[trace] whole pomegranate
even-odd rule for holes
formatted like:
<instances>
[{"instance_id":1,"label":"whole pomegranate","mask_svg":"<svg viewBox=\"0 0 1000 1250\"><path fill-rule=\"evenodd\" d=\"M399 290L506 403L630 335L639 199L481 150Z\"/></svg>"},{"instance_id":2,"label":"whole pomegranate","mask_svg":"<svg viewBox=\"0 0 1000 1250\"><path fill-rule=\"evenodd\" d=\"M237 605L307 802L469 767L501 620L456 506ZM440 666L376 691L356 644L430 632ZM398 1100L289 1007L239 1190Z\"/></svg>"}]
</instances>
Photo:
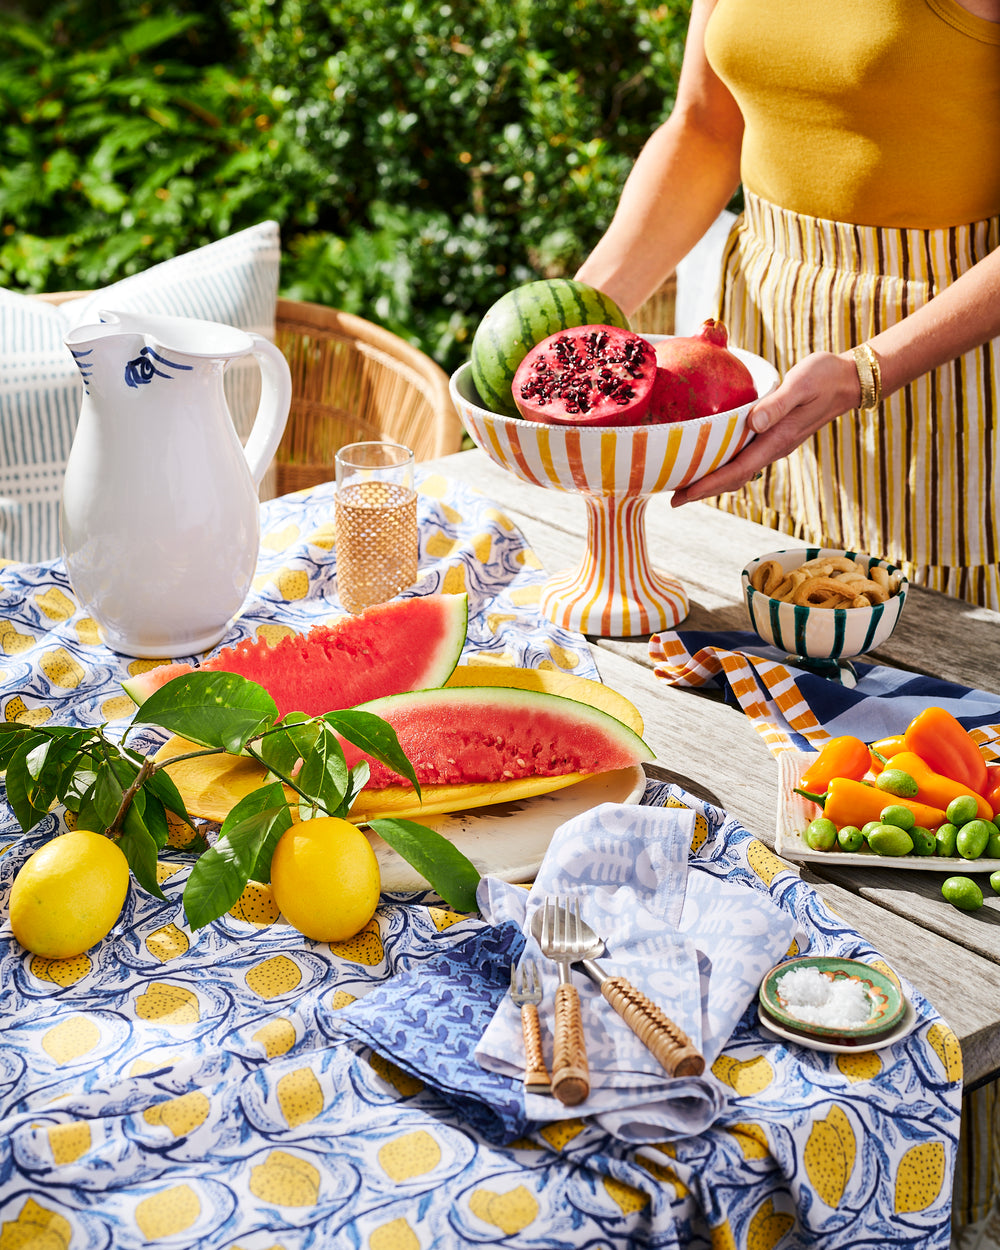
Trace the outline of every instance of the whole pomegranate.
<instances>
[{"instance_id":1,"label":"whole pomegranate","mask_svg":"<svg viewBox=\"0 0 1000 1250\"><path fill-rule=\"evenodd\" d=\"M585 325L557 331L534 346L524 357L513 376L512 393L520 415L527 420L578 425L636 425L646 417L657 371L656 358L651 342L626 329L609 325Z\"/></svg>"},{"instance_id":2,"label":"whole pomegranate","mask_svg":"<svg viewBox=\"0 0 1000 1250\"><path fill-rule=\"evenodd\" d=\"M757 392L751 373L744 363L727 348L728 334L726 326L721 322L710 319L704 322L698 334L690 337L676 337L657 343L655 351L657 366L655 384L645 419L647 423L678 422L734 409L757 398Z\"/></svg>"}]
</instances>

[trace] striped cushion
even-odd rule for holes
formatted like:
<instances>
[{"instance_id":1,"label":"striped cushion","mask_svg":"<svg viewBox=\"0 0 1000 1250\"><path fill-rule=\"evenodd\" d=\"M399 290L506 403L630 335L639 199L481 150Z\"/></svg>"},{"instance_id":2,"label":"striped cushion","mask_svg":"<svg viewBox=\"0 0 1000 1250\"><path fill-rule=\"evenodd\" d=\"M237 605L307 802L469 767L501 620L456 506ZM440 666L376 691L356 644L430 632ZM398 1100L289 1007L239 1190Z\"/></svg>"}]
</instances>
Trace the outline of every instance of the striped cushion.
<instances>
[{"instance_id":1,"label":"striped cushion","mask_svg":"<svg viewBox=\"0 0 1000 1250\"><path fill-rule=\"evenodd\" d=\"M227 323L274 339L280 255L279 231L276 222L265 222L200 249L172 259L84 297L56 306L0 289L0 560L41 561L59 556L59 510L62 481L82 398L82 378L63 339L68 329L97 322L101 310L187 316ZM256 414L260 376L253 358L233 362L224 376L227 398L238 432L245 438ZM274 494L266 478L260 494Z\"/></svg>"}]
</instances>

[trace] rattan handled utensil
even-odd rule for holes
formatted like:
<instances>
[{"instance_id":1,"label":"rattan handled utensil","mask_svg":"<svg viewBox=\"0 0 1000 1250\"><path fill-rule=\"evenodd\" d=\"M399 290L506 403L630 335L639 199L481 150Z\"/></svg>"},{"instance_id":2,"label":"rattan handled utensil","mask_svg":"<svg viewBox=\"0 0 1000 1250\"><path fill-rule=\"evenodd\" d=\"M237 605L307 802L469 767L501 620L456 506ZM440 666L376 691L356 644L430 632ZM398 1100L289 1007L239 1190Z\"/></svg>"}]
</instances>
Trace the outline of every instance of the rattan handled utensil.
<instances>
[{"instance_id":1,"label":"rattan handled utensil","mask_svg":"<svg viewBox=\"0 0 1000 1250\"><path fill-rule=\"evenodd\" d=\"M525 1052L524 1085L525 1093L546 1094L551 1093L551 1080L544 1061L538 1009L542 999L541 983L535 961L527 958L520 970L512 963L510 993L514 1005L519 1006Z\"/></svg>"},{"instance_id":2,"label":"rattan handled utensil","mask_svg":"<svg viewBox=\"0 0 1000 1250\"><path fill-rule=\"evenodd\" d=\"M572 962L581 966L583 970L599 987L603 996L657 1060L669 1076L698 1076L704 1071L705 1060L691 1040L652 1000L623 976L608 976L593 959L604 952L604 942L582 918L579 909L579 900L574 899L566 905L566 918L563 925L568 934L568 943L576 953Z\"/></svg>"},{"instance_id":3,"label":"rattan handled utensil","mask_svg":"<svg viewBox=\"0 0 1000 1250\"><path fill-rule=\"evenodd\" d=\"M559 899L546 899L532 918L532 931L544 955L558 964L560 982L555 994L555 1016L551 1092L565 1105L573 1106L583 1102L590 1093L589 1073L578 991L570 979L570 965L584 954L570 934L566 923L568 912Z\"/></svg>"}]
</instances>

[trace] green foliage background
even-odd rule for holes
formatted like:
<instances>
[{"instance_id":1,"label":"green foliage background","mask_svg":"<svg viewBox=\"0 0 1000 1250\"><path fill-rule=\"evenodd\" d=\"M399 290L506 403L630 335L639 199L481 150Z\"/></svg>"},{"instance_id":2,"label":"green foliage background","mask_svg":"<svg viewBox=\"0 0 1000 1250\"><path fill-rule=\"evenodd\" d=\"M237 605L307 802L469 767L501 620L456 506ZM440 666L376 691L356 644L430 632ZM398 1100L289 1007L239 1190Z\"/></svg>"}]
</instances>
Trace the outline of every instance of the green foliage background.
<instances>
[{"instance_id":1,"label":"green foliage background","mask_svg":"<svg viewBox=\"0 0 1000 1250\"><path fill-rule=\"evenodd\" d=\"M541 276L571 274L606 226L632 161L647 134L672 108L691 0L652 5L628 0L397 0L386 6L354 0L24 0L21 13L8 2L0 12L0 285L31 292L98 287L269 217L280 222L283 242L282 294L341 307L380 322L420 346L449 370L462 361L481 313L510 286Z\"/></svg>"}]
</instances>

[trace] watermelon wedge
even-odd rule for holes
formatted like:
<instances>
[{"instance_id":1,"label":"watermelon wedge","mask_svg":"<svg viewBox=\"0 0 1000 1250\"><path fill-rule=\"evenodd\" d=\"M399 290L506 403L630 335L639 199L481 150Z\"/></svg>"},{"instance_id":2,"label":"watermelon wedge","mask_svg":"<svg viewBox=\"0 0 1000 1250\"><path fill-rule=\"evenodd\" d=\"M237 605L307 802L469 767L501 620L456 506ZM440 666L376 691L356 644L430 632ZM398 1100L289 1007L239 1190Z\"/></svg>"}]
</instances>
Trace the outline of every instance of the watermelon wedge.
<instances>
[{"instance_id":1,"label":"watermelon wedge","mask_svg":"<svg viewBox=\"0 0 1000 1250\"><path fill-rule=\"evenodd\" d=\"M562 696L507 687L454 687L394 694L362 704L358 710L372 712L392 726L421 786L463 785L512 781L530 777L557 777L572 773L594 773L627 767L655 757L642 739L628 726L602 710ZM371 768L366 790L406 784L403 778L346 741L342 745L349 766L365 758Z\"/></svg>"},{"instance_id":2,"label":"watermelon wedge","mask_svg":"<svg viewBox=\"0 0 1000 1250\"><path fill-rule=\"evenodd\" d=\"M467 636L468 600L465 593L432 595L395 600L369 608L358 615L343 615L327 625L315 625L308 633L286 636L272 647L265 640L246 641L222 650L201 665L200 669L235 673L258 683L273 696L280 716L295 710L311 716L354 706L390 694L442 686L458 663ZM195 670L190 664L164 664L122 682L124 690L140 706L151 694L172 679Z\"/></svg>"},{"instance_id":3,"label":"watermelon wedge","mask_svg":"<svg viewBox=\"0 0 1000 1250\"><path fill-rule=\"evenodd\" d=\"M435 814L470 810L496 803L520 801L574 785L589 773L569 772L558 776L533 775L514 780L507 779L467 784L422 785L420 799L409 784L362 791L353 805L348 819L360 824L382 817L393 816L420 820ZM448 679L447 687L508 688L560 695L564 702L603 711L613 723L620 722L635 736L629 742L641 743L642 717L628 699L600 682L552 670L514 668L498 665L459 665ZM191 814L215 821L222 821L238 801L264 783L264 770L249 758L229 756L202 756L184 760L167 769ZM158 752L155 759L160 763L192 751L194 745L175 735Z\"/></svg>"}]
</instances>

